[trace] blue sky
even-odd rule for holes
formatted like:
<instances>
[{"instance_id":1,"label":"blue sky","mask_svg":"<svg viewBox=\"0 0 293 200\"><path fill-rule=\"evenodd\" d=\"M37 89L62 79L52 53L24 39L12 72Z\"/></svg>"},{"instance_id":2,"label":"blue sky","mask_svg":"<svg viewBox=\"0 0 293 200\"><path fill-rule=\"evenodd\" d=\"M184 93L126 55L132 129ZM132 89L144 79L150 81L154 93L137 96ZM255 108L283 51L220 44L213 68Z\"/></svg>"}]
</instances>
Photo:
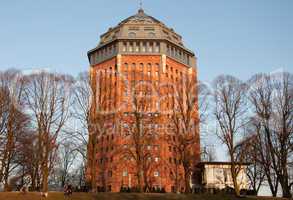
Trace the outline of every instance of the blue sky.
<instances>
[{"instance_id":1,"label":"blue sky","mask_svg":"<svg viewBox=\"0 0 293 200\"><path fill-rule=\"evenodd\" d=\"M271 72L285 70L293 73L293 0L152 0L144 0L144 9L146 13L155 17L182 35L186 46L195 52L198 58L199 74L200 80L209 81L221 74L231 74L245 80L255 73L262 72ZM25 70L44 68L54 71L69 73L75 75L82 71L88 70L87 51L96 46L99 40L99 36L111 27L116 25L121 21L137 12L139 5L139 0L6 0L0 0L0 71L12 67ZM224 151L219 152L219 160L224 158ZM215 146L221 148L215 141Z\"/></svg>"},{"instance_id":2,"label":"blue sky","mask_svg":"<svg viewBox=\"0 0 293 200\"><path fill-rule=\"evenodd\" d=\"M199 75L200 80L210 81L219 74L231 74L245 80L255 73L260 72L272 72L282 70L293 72L293 0L182 0L178 1L172 0L143 0L144 8L146 13L155 17L182 35L186 46L194 51L198 57ZM75 75L82 71L88 70L89 66L86 53L90 49L96 46L99 41L99 36L111 27L116 25L124 19L136 13L139 7L139 0L85 0L81 1L67 0L0 0L0 71L12 67L24 70L44 68L54 71L68 73ZM220 154L220 158L225 157Z\"/></svg>"},{"instance_id":3,"label":"blue sky","mask_svg":"<svg viewBox=\"0 0 293 200\"><path fill-rule=\"evenodd\" d=\"M146 13L155 17L182 35L186 46L194 51L198 57L199 75L200 80L212 80L215 76L225 73L234 75L242 79L247 79L256 72L270 72L282 69L293 72L293 0L182 0L178 1L172 0L144 0L144 8ZM88 69L88 62L86 52L98 43L99 35L105 32L110 26L114 26L119 22L127 17L136 13L139 6L139 0L85 0L81 1L67 0L12 0L6 1L0 0L0 71L12 67L22 69L49 68L55 71L66 72L75 75L79 72Z\"/></svg>"}]
</instances>

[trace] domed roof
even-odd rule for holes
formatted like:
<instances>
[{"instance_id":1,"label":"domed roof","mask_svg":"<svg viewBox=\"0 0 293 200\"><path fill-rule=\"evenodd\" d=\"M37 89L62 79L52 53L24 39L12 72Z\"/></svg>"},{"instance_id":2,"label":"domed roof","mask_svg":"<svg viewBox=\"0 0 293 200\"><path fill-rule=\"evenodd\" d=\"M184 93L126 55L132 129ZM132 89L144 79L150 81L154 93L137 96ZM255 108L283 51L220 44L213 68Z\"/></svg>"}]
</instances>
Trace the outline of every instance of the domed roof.
<instances>
[{"instance_id":1,"label":"domed roof","mask_svg":"<svg viewBox=\"0 0 293 200\"><path fill-rule=\"evenodd\" d=\"M97 46L93 49L88 52L88 56L95 52L99 51L103 58L99 58L99 62L119 53L126 54L146 54L145 50L141 51L137 47L145 45L145 47L150 45L153 47L151 48L150 47L147 53L156 53L161 53L174 58L185 64L190 65L187 61L189 61L188 56L194 57L194 53L185 47L183 43L182 37L171 28L167 27L164 23L151 16L146 14L143 9L139 9L137 13L125 19L115 26L108 29L108 31L100 36L100 40ZM134 45L136 48L134 53L133 51L133 46L129 51L127 50L130 45ZM155 49L157 49L153 52L150 49Z\"/></svg>"},{"instance_id":2,"label":"domed roof","mask_svg":"<svg viewBox=\"0 0 293 200\"><path fill-rule=\"evenodd\" d=\"M101 35L100 40L99 46L103 45L117 39L167 39L174 43L183 47L182 37L178 34L171 28L167 27L164 23L151 16L146 14L143 9L139 9L136 14L129 17L122 21L117 25L113 27L109 28L107 32Z\"/></svg>"},{"instance_id":3,"label":"domed roof","mask_svg":"<svg viewBox=\"0 0 293 200\"><path fill-rule=\"evenodd\" d=\"M134 24L138 23L141 24L141 23L146 24L155 24L153 23L159 24L163 24L163 23L153 17L146 14L145 13L143 9L139 9L137 14L134 15L129 17L121 22L120 24L119 22L119 25L126 24Z\"/></svg>"}]
</instances>

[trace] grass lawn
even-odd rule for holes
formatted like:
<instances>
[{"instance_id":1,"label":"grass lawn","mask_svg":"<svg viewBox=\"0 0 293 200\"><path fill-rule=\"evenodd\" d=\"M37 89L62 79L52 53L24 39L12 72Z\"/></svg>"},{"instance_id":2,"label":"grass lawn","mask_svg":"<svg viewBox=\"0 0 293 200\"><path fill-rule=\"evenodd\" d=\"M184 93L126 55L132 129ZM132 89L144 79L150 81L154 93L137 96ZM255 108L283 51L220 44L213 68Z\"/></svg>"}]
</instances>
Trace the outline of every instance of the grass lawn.
<instances>
[{"instance_id":1,"label":"grass lawn","mask_svg":"<svg viewBox=\"0 0 293 200\"><path fill-rule=\"evenodd\" d=\"M29 193L25 195L21 194L17 192L0 192L0 200L57 200L239 200L233 196L219 195L206 195L208 194L200 195L186 195L180 194L182 195L170 194L139 194L133 193L129 194L125 193L101 193L94 195L87 193L75 193L69 197L64 197L63 193L57 192L50 192L48 198L42 198L39 193ZM261 199L266 200L272 200L273 198L250 197L252 198L238 198L244 200L257 200Z\"/></svg>"}]
</instances>

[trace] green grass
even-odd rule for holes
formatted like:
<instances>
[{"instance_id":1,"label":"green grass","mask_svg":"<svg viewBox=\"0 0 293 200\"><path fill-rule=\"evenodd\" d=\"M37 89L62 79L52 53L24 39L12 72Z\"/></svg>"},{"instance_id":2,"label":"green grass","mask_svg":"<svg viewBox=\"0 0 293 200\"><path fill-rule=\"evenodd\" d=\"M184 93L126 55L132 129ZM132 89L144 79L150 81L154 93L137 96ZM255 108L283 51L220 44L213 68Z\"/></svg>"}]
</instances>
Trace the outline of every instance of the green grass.
<instances>
[{"instance_id":1,"label":"green grass","mask_svg":"<svg viewBox=\"0 0 293 200\"><path fill-rule=\"evenodd\" d=\"M28 193L24 195L17 192L0 192L0 200L57 200L239 200L253 200L260 199L271 200L274 198L262 198L258 197L244 198L236 198L232 196L222 195L210 195L206 194L202 195L187 195L179 194L181 195L171 194L153 194L121 193L99 193L95 195L88 193L75 193L69 197L64 197L63 193L57 192L50 192L48 198L42 198L39 193Z\"/></svg>"}]
</instances>

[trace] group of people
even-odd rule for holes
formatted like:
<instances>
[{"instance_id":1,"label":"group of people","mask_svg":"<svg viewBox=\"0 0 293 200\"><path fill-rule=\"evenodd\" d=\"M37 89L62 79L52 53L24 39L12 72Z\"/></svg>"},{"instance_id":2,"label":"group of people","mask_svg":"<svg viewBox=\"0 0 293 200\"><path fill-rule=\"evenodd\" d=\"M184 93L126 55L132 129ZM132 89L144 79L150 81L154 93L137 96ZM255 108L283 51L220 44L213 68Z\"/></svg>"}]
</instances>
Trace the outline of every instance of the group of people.
<instances>
[{"instance_id":1,"label":"group of people","mask_svg":"<svg viewBox=\"0 0 293 200\"><path fill-rule=\"evenodd\" d=\"M69 196L72 195L73 192L72 185L68 184L67 183L64 187L64 194L65 196ZM19 190L22 194L26 194L28 192L28 188L26 186L22 186ZM41 195L45 197L47 196L46 194L42 193Z\"/></svg>"},{"instance_id":2,"label":"group of people","mask_svg":"<svg viewBox=\"0 0 293 200\"><path fill-rule=\"evenodd\" d=\"M72 186L73 185L67 184L64 186L64 194L65 196L69 196L72 195L73 191Z\"/></svg>"}]
</instances>

